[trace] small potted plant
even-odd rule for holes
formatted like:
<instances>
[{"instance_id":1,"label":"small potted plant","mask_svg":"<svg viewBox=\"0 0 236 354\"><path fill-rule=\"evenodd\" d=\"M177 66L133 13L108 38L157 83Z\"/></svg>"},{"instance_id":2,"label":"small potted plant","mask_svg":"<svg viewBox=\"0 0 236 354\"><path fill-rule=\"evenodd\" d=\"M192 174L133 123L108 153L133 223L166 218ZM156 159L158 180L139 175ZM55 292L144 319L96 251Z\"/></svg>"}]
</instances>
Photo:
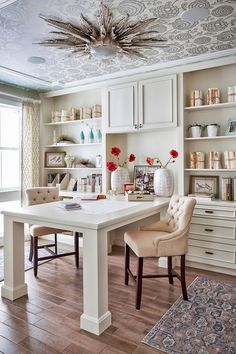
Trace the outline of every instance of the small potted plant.
<instances>
[{"instance_id":1,"label":"small potted plant","mask_svg":"<svg viewBox=\"0 0 236 354\"><path fill-rule=\"evenodd\" d=\"M195 123L192 124L188 126L188 130L190 131L191 137L196 138L201 137L203 126L200 124L195 122Z\"/></svg>"},{"instance_id":2,"label":"small potted plant","mask_svg":"<svg viewBox=\"0 0 236 354\"><path fill-rule=\"evenodd\" d=\"M207 136L210 137L214 137L218 135L218 130L220 127L221 126L216 123L211 123L206 125L205 124L204 129L208 130L207 131Z\"/></svg>"}]
</instances>

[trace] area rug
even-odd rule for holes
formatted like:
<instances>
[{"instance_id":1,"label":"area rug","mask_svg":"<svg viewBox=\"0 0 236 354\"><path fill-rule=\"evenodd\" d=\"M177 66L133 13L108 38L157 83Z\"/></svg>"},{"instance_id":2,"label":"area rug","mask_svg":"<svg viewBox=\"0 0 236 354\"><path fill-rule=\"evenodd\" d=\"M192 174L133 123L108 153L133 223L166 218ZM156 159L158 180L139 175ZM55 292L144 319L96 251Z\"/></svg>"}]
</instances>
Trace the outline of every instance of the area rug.
<instances>
[{"instance_id":1,"label":"area rug","mask_svg":"<svg viewBox=\"0 0 236 354\"><path fill-rule=\"evenodd\" d=\"M201 278L196 278L188 288L189 301L184 301L181 296L156 324L143 340L142 342L165 353L172 354L181 354L185 353L194 354L236 354L236 286L224 284L225 283Z\"/></svg>"},{"instance_id":2,"label":"area rug","mask_svg":"<svg viewBox=\"0 0 236 354\"><path fill-rule=\"evenodd\" d=\"M29 252L30 248L29 243L26 243L25 246L25 270L28 270L33 268L33 263L29 261L28 256L29 258ZM0 250L0 282L4 280L4 247L1 247ZM47 256L50 254L44 249L39 249L39 257ZM39 262L39 264L42 264L50 261L52 260L47 260ZM58 250L59 253L63 253L63 251L62 250Z\"/></svg>"}]
</instances>

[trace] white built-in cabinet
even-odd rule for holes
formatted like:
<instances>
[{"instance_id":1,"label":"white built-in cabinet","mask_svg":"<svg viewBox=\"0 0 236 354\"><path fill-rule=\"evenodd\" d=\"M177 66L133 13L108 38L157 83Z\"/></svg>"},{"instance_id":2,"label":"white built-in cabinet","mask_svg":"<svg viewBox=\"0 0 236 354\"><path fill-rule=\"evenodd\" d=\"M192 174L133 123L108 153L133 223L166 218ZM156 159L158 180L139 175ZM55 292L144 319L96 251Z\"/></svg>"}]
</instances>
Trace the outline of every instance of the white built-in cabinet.
<instances>
[{"instance_id":1,"label":"white built-in cabinet","mask_svg":"<svg viewBox=\"0 0 236 354\"><path fill-rule=\"evenodd\" d=\"M122 132L128 132L132 131L136 129L138 125L138 120L137 91L137 82L131 82L123 84L108 87L105 91L106 92L105 97L106 97L105 102L107 112L106 127L106 131L111 133Z\"/></svg>"},{"instance_id":2,"label":"white built-in cabinet","mask_svg":"<svg viewBox=\"0 0 236 354\"><path fill-rule=\"evenodd\" d=\"M105 91L105 103L107 111L106 126L106 133L122 133L143 130L148 130L161 128L176 127L177 125L177 82L176 75L168 75L170 76L156 77L107 87Z\"/></svg>"}]
</instances>

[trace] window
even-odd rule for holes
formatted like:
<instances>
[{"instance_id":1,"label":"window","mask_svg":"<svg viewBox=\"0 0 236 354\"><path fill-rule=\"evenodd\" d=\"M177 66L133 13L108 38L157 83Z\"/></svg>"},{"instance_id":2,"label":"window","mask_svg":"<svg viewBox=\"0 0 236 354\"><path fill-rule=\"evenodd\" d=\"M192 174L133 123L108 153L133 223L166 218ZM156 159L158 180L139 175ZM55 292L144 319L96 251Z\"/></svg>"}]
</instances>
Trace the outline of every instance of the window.
<instances>
[{"instance_id":1,"label":"window","mask_svg":"<svg viewBox=\"0 0 236 354\"><path fill-rule=\"evenodd\" d=\"M21 107L17 106L1 104L0 102L0 191L15 190L20 189L20 125Z\"/></svg>"}]
</instances>

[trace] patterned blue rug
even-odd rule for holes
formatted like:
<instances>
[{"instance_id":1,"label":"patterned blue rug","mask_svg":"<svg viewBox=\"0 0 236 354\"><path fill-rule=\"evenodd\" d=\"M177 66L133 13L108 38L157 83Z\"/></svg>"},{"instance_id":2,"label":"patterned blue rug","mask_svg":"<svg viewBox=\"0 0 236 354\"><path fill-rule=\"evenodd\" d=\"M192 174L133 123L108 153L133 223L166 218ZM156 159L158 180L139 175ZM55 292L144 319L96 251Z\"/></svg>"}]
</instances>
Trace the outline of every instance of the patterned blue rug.
<instances>
[{"instance_id":1,"label":"patterned blue rug","mask_svg":"<svg viewBox=\"0 0 236 354\"><path fill-rule=\"evenodd\" d=\"M29 243L26 243L25 246L25 270L28 270L33 268L33 263L29 261L28 256L29 258L29 252L30 248ZM4 280L4 247L1 247L0 250L0 282ZM50 254L44 249L39 249L39 257L47 256ZM52 260L47 260L39 262L39 264L42 264L50 261ZM63 251L62 250L58 250L59 253L63 253ZM53 248L52 249L53 251Z\"/></svg>"},{"instance_id":2,"label":"patterned blue rug","mask_svg":"<svg viewBox=\"0 0 236 354\"><path fill-rule=\"evenodd\" d=\"M188 288L189 301L184 301L181 296L156 324L143 340L142 342L165 353L172 354L181 354L185 353L192 354L236 354L236 286L225 284L221 282L200 278L196 278Z\"/></svg>"}]
</instances>

